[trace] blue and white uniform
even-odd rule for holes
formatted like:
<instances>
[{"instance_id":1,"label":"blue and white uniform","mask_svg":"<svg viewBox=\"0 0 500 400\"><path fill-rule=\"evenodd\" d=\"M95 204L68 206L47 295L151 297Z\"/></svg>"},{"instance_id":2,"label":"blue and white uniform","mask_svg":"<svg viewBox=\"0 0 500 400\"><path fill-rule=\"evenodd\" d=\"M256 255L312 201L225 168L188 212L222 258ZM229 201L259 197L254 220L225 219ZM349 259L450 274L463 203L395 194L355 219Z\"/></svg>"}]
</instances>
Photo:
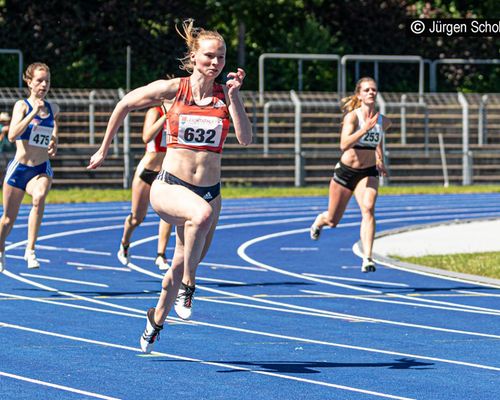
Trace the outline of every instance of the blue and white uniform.
<instances>
[{"instance_id":1,"label":"blue and white uniform","mask_svg":"<svg viewBox=\"0 0 500 400\"><path fill-rule=\"evenodd\" d=\"M55 125L54 116L52 109L49 102L45 101L44 104L48 111L47 117L43 118L39 116L35 116L26 129L16 140L26 140L30 146L33 146L47 149L50 142ZM29 166L21 163L14 158L8 165L5 177L5 182L14 187L25 190L29 181L36 176L43 174L53 177L53 172L49 160L35 166ZM24 100L28 107L27 115L34 109L27 99Z\"/></svg>"}]
</instances>

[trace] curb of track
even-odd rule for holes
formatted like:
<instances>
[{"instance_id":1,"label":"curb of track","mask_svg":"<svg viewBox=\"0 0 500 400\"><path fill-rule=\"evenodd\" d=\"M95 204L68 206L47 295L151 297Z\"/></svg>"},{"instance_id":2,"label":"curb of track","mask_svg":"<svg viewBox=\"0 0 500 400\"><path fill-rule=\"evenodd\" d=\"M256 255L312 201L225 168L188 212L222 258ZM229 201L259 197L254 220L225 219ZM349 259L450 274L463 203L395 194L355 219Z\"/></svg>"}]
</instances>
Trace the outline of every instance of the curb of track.
<instances>
[{"instance_id":1,"label":"curb of track","mask_svg":"<svg viewBox=\"0 0 500 400\"><path fill-rule=\"evenodd\" d=\"M440 269L419 265L401 261L375 253L372 254L374 261L389 267L393 266L400 269L411 270L436 275L464 280L472 282L496 286L500 287L500 279L493 278L475 275ZM391 236L406 232L431 228L439 226L454 225L497 220L500 218L492 217L462 220L454 220L443 222L413 225L406 227L389 230L375 234L375 240L387 236ZM359 256L361 255L361 241L357 241L353 247L355 253Z\"/></svg>"}]
</instances>

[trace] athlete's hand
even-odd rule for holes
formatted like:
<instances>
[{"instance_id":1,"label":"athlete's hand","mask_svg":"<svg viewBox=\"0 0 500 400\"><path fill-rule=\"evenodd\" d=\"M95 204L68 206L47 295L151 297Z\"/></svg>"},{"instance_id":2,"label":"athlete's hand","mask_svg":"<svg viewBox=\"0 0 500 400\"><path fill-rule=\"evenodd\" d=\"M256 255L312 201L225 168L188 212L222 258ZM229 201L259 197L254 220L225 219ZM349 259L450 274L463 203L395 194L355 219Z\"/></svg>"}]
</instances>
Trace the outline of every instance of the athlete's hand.
<instances>
[{"instance_id":1,"label":"athlete's hand","mask_svg":"<svg viewBox=\"0 0 500 400\"><path fill-rule=\"evenodd\" d=\"M101 166L104 161L105 157L105 155L100 148L91 158L88 167L87 165L87 169L96 169L100 166Z\"/></svg>"},{"instance_id":2,"label":"athlete's hand","mask_svg":"<svg viewBox=\"0 0 500 400\"><path fill-rule=\"evenodd\" d=\"M377 159L376 166L376 167L380 175L385 177L388 176L388 173L386 169L385 165L382 161L378 160Z\"/></svg>"},{"instance_id":3,"label":"athlete's hand","mask_svg":"<svg viewBox=\"0 0 500 400\"><path fill-rule=\"evenodd\" d=\"M246 74L244 70L238 67L237 72L231 72L227 74L228 82L227 80L226 85L228 89L228 94L231 95L237 93L237 91L239 91L241 87Z\"/></svg>"},{"instance_id":4,"label":"athlete's hand","mask_svg":"<svg viewBox=\"0 0 500 400\"><path fill-rule=\"evenodd\" d=\"M33 103L33 110L35 114L39 114L38 113L45 105L43 100L41 99L36 99Z\"/></svg>"},{"instance_id":5,"label":"athlete's hand","mask_svg":"<svg viewBox=\"0 0 500 400\"><path fill-rule=\"evenodd\" d=\"M379 116L379 112L376 113L376 114L368 118L365 122L364 128L366 132L370 131L376 124L378 120Z\"/></svg>"},{"instance_id":6,"label":"athlete's hand","mask_svg":"<svg viewBox=\"0 0 500 400\"><path fill-rule=\"evenodd\" d=\"M52 138L48 146L48 154L50 158L55 157L55 156L57 152L57 148L58 142L57 144L57 139Z\"/></svg>"}]
</instances>

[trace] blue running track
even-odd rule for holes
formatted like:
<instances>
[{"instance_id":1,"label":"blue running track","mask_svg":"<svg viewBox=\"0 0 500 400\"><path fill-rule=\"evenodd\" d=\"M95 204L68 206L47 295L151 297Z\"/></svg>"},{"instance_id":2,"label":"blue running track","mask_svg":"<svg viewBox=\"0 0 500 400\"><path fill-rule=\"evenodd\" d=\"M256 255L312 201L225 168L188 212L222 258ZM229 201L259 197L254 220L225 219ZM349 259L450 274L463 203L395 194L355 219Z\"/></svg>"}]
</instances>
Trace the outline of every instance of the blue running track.
<instances>
[{"instance_id":1,"label":"blue running track","mask_svg":"<svg viewBox=\"0 0 500 400\"><path fill-rule=\"evenodd\" d=\"M351 250L359 238L360 212L352 202L338 228L324 230L318 242L310 242L308 228L319 211L326 208L327 198L280 198L272 199L226 200L212 247L199 268L193 322L183 322L172 312L151 356L141 354L138 341L145 325L145 311L156 304L162 275L154 265L158 218L152 211L134 234L129 269L115 259L124 219L129 212L129 203L48 205L36 249L42 267L37 271L28 270L23 259L29 208L23 206L7 245L7 269L0 277L0 399L239 399L243 400L278 399L411 399L470 400L499 399L500 380L500 286L480 284L380 266L375 274L361 274L359 258ZM500 217L500 194L381 196L377 204L378 231L449 220ZM167 255L172 256L173 237Z\"/></svg>"}]
</instances>

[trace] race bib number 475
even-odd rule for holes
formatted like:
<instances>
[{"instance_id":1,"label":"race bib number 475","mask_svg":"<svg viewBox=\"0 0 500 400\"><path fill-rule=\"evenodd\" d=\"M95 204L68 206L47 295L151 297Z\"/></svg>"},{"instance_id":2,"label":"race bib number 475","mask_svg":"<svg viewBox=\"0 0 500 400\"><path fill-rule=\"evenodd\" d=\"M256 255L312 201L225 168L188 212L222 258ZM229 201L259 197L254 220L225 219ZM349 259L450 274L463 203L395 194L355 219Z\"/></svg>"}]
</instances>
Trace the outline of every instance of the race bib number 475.
<instances>
[{"instance_id":1,"label":"race bib number 475","mask_svg":"<svg viewBox=\"0 0 500 400\"><path fill-rule=\"evenodd\" d=\"M53 128L45 126L38 125L34 125L32 128L29 139L29 145L47 148L50 142L53 130Z\"/></svg>"},{"instance_id":2,"label":"race bib number 475","mask_svg":"<svg viewBox=\"0 0 500 400\"><path fill-rule=\"evenodd\" d=\"M215 147L219 147L222 135L223 125L223 120L217 117L208 116L186 115L183 114L179 116L179 122L178 143L179 143L191 146Z\"/></svg>"}]
</instances>

